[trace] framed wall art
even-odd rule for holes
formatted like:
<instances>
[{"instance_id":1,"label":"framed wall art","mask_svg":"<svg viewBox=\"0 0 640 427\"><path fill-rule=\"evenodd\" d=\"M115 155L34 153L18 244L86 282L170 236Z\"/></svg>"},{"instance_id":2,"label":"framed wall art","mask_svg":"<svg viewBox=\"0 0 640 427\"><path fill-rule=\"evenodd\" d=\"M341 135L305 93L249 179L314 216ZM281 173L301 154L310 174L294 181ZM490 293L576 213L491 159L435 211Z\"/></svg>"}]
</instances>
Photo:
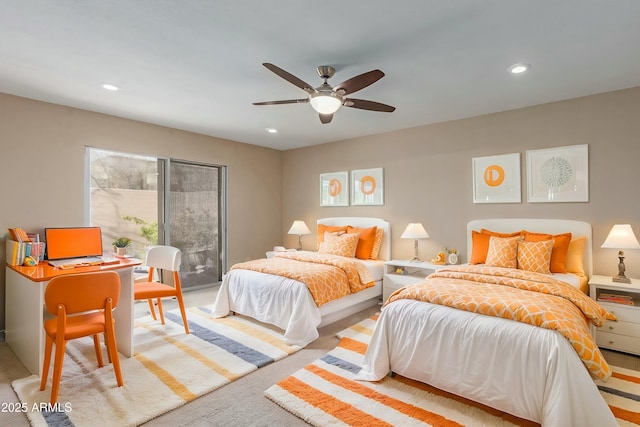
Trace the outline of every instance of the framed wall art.
<instances>
[{"instance_id":1,"label":"framed wall art","mask_svg":"<svg viewBox=\"0 0 640 427\"><path fill-rule=\"evenodd\" d=\"M588 177L588 144L526 151L527 165L527 184L528 202L534 203L541 202L589 202Z\"/></svg>"},{"instance_id":2,"label":"framed wall art","mask_svg":"<svg viewBox=\"0 0 640 427\"><path fill-rule=\"evenodd\" d=\"M519 152L510 154L472 158L473 178L473 199L474 203L521 203L520 155Z\"/></svg>"},{"instance_id":3,"label":"framed wall art","mask_svg":"<svg viewBox=\"0 0 640 427\"><path fill-rule=\"evenodd\" d=\"M348 171L338 172L320 174L320 206L348 206L349 202L349 190Z\"/></svg>"},{"instance_id":4,"label":"framed wall art","mask_svg":"<svg viewBox=\"0 0 640 427\"><path fill-rule=\"evenodd\" d=\"M370 169L355 170L351 172L352 180L352 193L351 201L352 205L384 205L384 200L383 189L384 185L383 178L383 168L374 168Z\"/></svg>"}]
</instances>

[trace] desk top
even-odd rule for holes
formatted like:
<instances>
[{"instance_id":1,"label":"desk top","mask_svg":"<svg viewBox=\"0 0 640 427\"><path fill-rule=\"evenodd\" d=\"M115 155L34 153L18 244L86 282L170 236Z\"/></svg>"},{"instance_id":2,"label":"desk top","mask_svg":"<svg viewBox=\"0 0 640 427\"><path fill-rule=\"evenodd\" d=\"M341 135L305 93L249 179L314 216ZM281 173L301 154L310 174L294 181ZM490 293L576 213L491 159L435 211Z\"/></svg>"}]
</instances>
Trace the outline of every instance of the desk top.
<instances>
[{"instance_id":1,"label":"desk top","mask_svg":"<svg viewBox=\"0 0 640 427\"><path fill-rule=\"evenodd\" d=\"M123 259L118 263L114 264L91 266L79 267L68 269L64 269L56 268L50 265L46 261L40 263L36 266L13 266L7 265L7 267L27 278L35 282L39 282L51 280L52 278L63 275L113 270L125 268L130 268L142 264L141 260L133 258L126 258L128 259Z\"/></svg>"}]
</instances>

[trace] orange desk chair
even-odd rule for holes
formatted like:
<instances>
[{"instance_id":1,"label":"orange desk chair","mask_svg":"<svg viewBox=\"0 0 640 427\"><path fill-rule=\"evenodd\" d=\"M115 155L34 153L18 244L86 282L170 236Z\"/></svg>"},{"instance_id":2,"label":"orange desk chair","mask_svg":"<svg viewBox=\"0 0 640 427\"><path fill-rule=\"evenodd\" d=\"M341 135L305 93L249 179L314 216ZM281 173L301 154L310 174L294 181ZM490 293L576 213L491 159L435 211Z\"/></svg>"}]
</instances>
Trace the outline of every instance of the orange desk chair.
<instances>
[{"instance_id":1,"label":"orange desk chair","mask_svg":"<svg viewBox=\"0 0 640 427\"><path fill-rule=\"evenodd\" d=\"M116 343L113 314L119 300L121 283L118 273L113 272L102 272L66 275L53 278L46 287L44 296L46 309L56 317L45 321L44 326L46 337L45 353L40 390L44 390L46 386L53 344L55 343L56 348L50 401L52 405L57 401L67 340L93 335L94 346L99 367L103 367L103 362L99 334L104 334L109 358L113 363L118 386L123 386L123 382Z\"/></svg>"},{"instance_id":2,"label":"orange desk chair","mask_svg":"<svg viewBox=\"0 0 640 427\"><path fill-rule=\"evenodd\" d=\"M138 282L134 283L134 300L148 300L151 313L154 319L157 319L152 299L156 299L162 324L165 324L161 298L172 297L176 297L178 302L186 334L190 334L183 300L179 272L181 260L181 251L177 248L169 246L154 246L148 250L145 263L149 268L147 282ZM172 271L174 286L167 285L153 280L156 268L163 271Z\"/></svg>"}]
</instances>

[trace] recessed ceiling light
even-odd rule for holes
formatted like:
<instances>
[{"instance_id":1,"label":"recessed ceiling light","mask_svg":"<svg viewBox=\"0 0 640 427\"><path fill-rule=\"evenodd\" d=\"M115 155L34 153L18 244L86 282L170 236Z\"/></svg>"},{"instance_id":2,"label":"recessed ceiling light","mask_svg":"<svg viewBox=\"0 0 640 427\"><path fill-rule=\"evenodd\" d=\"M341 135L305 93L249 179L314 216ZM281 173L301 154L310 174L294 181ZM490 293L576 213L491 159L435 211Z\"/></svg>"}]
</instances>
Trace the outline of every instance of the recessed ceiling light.
<instances>
[{"instance_id":1,"label":"recessed ceiling light","mask_svg":"<svg viewBox=\"0 0 640 427\"><path fill-rule=\"evenodd\" d=\"M274 128L265 128L265 130L266 132L274 134L278 132L278 130Z\"/></svg>"},{"instance_id":2,"label":"recessed ceiling light","mask_svg":"<svg viewBox=\"0 0 640 427\"><path fill-rule=\"evenodd\" d=\"M509 67L508 70L513 74L519 74L523 73L527 71L531 68L530 64L521 63L517 63Z\"/></svg>"},{"instance_id":3,"label":"recessed ceiling light","mask_svg":"<svg viewBox=\"0 0 640 427\"><path fill-rule=\"evenodd\" d=\"M109 84L106 83L101 86L106 90L113 91L117 91L120 89L116 86L111 84Z\"/></svg>"}]
</instances>

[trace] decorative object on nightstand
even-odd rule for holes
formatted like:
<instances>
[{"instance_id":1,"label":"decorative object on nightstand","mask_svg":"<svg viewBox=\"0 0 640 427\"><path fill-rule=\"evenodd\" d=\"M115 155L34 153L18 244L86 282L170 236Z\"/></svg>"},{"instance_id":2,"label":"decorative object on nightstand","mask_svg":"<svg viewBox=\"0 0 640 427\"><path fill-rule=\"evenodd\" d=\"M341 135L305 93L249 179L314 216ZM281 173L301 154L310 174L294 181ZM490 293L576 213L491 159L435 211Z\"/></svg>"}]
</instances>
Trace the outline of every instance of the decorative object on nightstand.
<instances>
[{"instance_id":1,"label":"decorative object on nightstand","mask_svg":"<svg viewBox=\"0 0 640 427\"><path fill-rule=\"evenodd\" d=\"M447 263L451 265L454 265L458 263L459 259L456 249L452 249L444 248L445 252L448 254L447 257Z\"/></svg>"},{"instance_id":2,"label":"decorative object on nightstand","mask_svg":"<svg viewBox=\"0 0 640 427\"><path fill-rule=\"evenodd\" d=\"M619 260L618 267L618 276L613 277L611 281L622 283L631 283L631 280L625 276L624 251L621 249L640 249L640 245L632 229L630 224L615 224L612 228L601 247L606 248L619 249L618 256Z\"/></svg>"},{"instance_id":3,"label":"decorative object on nightstand","mask_svg":"<svg viewBox=\"0 0 640 427\"><path fill-rule=\"evenodd\" d=\"M311 232L304 221L300 220L295 220L292 225L287 234L298 234L298 245L297 250L302 250L302 235L306 235L311 234Z\"/></svg>"},{"instance_id":4,"label":"decorative object on nightstand","mask_svg":"<svg viewBox=\"0 0 640 427\"><path fill-rule=\"evenodd\" d=\"M425 239L430 237L421 223L409 223L404 231L401 236L402 239L414 239L414 250L415 252L414 257L410 262L421 262L421 259L419 258L418 245L418 239Z\"/></svg>"}]
</instances>

